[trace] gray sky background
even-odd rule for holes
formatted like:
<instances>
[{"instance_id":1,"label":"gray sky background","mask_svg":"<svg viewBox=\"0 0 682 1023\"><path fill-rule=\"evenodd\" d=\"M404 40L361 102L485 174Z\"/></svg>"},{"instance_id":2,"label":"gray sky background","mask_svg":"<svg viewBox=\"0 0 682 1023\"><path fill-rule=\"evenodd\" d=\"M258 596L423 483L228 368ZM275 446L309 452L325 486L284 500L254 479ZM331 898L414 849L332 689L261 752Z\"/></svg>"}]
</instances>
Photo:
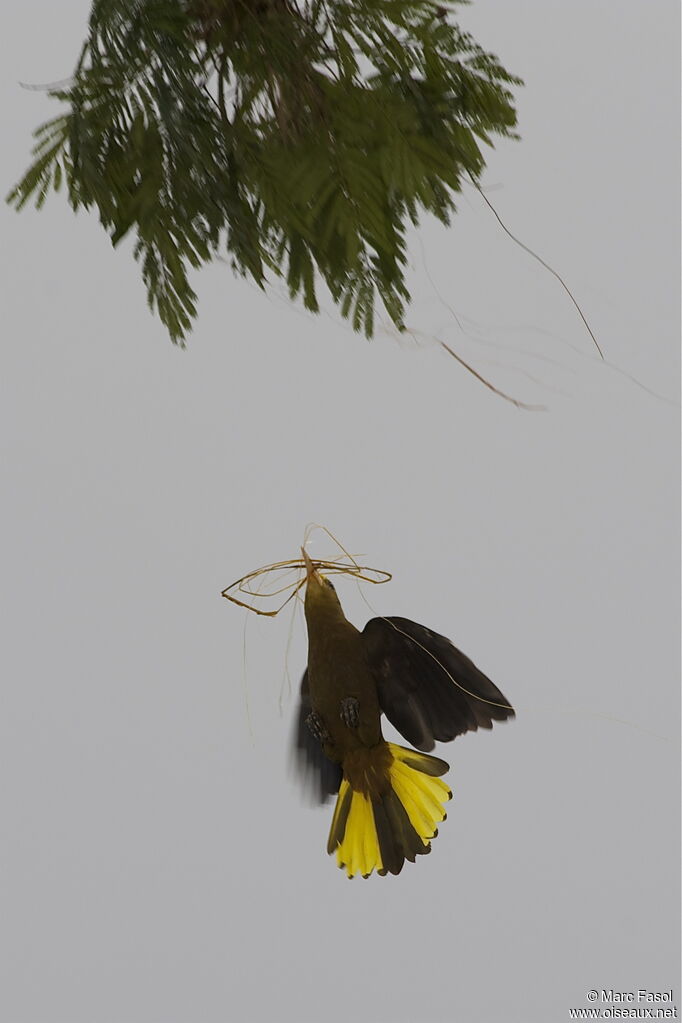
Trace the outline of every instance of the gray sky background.
<instances>
[{"instance_id":1,"label":"gray sky background","mask_svg":"<svg viewBox=\"0 0 682 1023\"><path fill-rule=\"evenodd\" d=\"M518 97L522 139L491 152L484 185L509 227L560 271L577 295L614 369L600 363L575 311L555 280L508 240L474 191L466 191L450 232L427 221L411 245L415 302L408 319L418 341L384 332L370 345L329 316L309 317L275 292L266 298L218 264L196 278L201 315L187 351L175 350L150 314L129 245L114 252L94 215L74 217L61 195L37 213L2 210L3 639L0 1018L8 1023L218 1023L223 1020L388 1023L561 1023L591 988L674 990L679 1008L678 563L677 379L678 249L678 5L545 0L515 4L478 0L460 19L527 84ZM232 579L264 563L296 556L306 522L325 522L351 550L395 574L392 584L364 591L377 613L406 615L448 635L495 680L518 709L517 721L442 747L455 797L431 855L394 878L347 881L324 851L332 807L308 808L286 772L294 698L279 710L290 618L249 621L218 595ZM31 129L54 111L43 95L17 87L67 76L82 40L89 4L11 5L2 14L3 191L27 165ZM549 406L545 413L522 412L488 392L436 346L439 336L514 397ZM305 661L305 632L297 618L287 659L295 685ZM338 587L349 617L361 625L370 614L350 581Z\"/></svg>"}]
</instances>

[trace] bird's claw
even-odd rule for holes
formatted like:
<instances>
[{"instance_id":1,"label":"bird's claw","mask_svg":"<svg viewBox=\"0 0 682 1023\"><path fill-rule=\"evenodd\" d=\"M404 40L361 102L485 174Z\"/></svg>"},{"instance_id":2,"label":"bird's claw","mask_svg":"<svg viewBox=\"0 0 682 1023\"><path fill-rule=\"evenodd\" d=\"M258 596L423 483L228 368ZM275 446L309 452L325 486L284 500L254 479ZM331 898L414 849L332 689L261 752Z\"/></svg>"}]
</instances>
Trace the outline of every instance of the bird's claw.
<instances>
[{"instance_id":1,"label":"bird's claw","mask_svg":"<svg viewBox=\"0 0 682 1023\"><path fill-rule=\"evenodd\" d=\"M307 726L311 733L320 743L324 744L330 741L330 735L322 719L318 713L313 710L308 715L305 720Z\"/></svg>"},{"instance_id":2,"label":"bird's claw","mask_svg":"<svg viewBox=\"0 0 682 1023\"><path fill-rule=\"evenodd\" d=\"M347 697L341 700L341 709L340 716L345 725L350 729L357 729L359 722L359 701L353 697Z\"/></svg>"}]
</instances>

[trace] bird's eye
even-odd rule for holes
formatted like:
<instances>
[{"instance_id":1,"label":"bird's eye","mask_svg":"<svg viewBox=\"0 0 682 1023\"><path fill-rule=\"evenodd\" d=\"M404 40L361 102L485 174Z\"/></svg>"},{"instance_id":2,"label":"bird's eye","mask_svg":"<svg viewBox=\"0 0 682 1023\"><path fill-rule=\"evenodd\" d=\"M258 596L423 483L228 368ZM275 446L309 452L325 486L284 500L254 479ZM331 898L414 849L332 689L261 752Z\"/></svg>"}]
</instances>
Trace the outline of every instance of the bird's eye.
<instances>
[{"instance_id":1,"label":"bird's eye","mask_svg":"<svg viewBox=\"0 0 682 1023\"><path fill-rule=\"evenodd\" d=\"M335 592L335 588L331 582L330 580L325 578L325 583L328 588Z\"/></svg>"}]
</instances>

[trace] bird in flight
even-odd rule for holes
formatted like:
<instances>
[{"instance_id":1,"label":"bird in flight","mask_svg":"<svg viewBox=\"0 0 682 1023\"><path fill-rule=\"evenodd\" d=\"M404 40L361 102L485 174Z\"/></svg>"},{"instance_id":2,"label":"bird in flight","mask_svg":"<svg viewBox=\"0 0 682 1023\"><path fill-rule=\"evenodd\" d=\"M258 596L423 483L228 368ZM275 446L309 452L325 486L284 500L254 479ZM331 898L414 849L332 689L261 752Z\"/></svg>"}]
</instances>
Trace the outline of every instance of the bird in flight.
<instances>
[{"instance_id":1,"label":"bird in flight","mask_svg":"<svg viewBox=\"0 0 682 1023\"><path fill-rule=\"evenodd\" d=\"M448 742L463 734L514 717L514 710L499 689L445 637L403 617L374 617L360 631L346 619L333 584L302 549L306 573L304 606L308 637L308 664L302 680L294 747L296 765L321 802L338 793L327 848L348 875L399 874L405 861L428 852L452 792L442 778L450 765L429 753L437 742ZM380 726L383 713L414 750L384 740Z\"/></svg>"}]
</instances>

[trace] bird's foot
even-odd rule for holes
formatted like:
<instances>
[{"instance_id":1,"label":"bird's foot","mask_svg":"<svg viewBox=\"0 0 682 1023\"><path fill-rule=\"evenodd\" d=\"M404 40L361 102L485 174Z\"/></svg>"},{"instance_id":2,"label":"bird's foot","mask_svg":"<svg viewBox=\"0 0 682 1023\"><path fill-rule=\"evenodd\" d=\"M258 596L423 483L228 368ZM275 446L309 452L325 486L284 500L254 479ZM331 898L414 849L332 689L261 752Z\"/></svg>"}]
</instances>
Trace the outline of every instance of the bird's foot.
<instances>
[{"instance_id":1,"label":"bird's foot","mask_svg":"<svg viewBox=\"0 0 682 1023\"><path fill-rule=\"evenodd\" d=\"M312 734L320 743L324 744L330 742L331 737L322 719L318 713L313 710L308 715L305 720L307 726Z\"/></svg>"},{"instance_id":2,"label":"bird's foot","mask_svg":"<svg viewBox=\"0 0 682 1023\"><path fill-rule=\"evenodd\" d=\"M340 716L345 725L350 729L356 729L359 725L359 701L353 697L347 697L341 700L341 709Z\"/></svg>"}]
</instances>

